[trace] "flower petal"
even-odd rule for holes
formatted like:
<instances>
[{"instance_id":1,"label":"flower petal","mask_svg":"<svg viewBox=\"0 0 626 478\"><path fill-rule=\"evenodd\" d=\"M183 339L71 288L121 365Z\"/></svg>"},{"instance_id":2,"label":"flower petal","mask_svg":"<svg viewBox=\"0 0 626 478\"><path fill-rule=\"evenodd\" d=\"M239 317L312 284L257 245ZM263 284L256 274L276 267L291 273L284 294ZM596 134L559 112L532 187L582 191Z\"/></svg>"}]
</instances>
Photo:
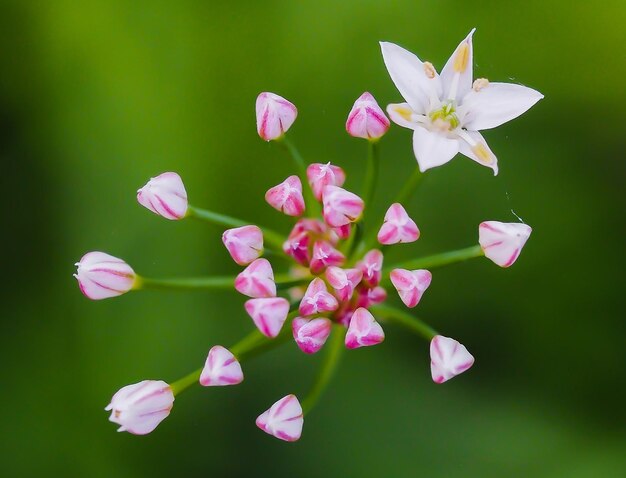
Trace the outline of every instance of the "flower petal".
<instances>
[{"instance_id":1,"label":"flower petal","mask_svg":"<svg viewBox=\"0 0 626 478\"><path fill-rule=\"evenodd\" d=\"M386 109L392 121L400 126L414 130L421 126L422 121L417 121L423 118L425 123L426 119L425 115L420 115L415 112L408 103L401 103L397 104L389 104Z\"/></svg>"},{"instance_id":2,"label":"flower petal","mask_svg":"<svg viewBox=\"0 0 626 478\"><path fill-rule=\"evenodd\" d=\"M521 85L506 83L490 83L478 91L471 90L463 99L463 103L460 109L463 127L469 130L483 130L496 127L517 117L524 113L544 96L537 91Z\"/></svg>"},{"instance_id":3,"label":"flower petal","mask_svg":"<svg viewBox=\"0 0 626 478\"><path fill-rule=\"evenodd\" d=\"M424 63L414 54L395 44L387 42L380 42L384 62L393 82L403 97L417 113L424 114L429 110L430 104L430 98L434 96L440 97L441 93L441 84L438 75L434 74L432 79L426 74Z\"/></svg>"},{"instance_id":4,"label":"flower petal","mask_svg":"<svg viewBox=\"0 0 626 478\"><path fill-rule=\"evenodd\" d=\"M443 87L444 98L451 99L451 91L457 74L459 75L456 91L452 95L458 99L462 98L472 89L473 75L473 54L472 37L476 29L474 28L462 42L457 47L445 65L441 72L441 80Z\"/></svg>"},{"instance_id":5,"label":"flower petal","mask_svg":"<svg viewBox=\"0 0 626 478\"><path fill-rule=\"evenodd\" d=\"M490 168L494 171L494 175L498 175L498 165L497 158L489 147L484 138L478 131L464 131L464 136L467 134L474 144L470 144L467 140L463 139L459 141L460 152L471 159L482 165Z\"/></svg>"},{"instance_id":6,"label":"flower petal","mask_svg":"<svg viewBox=\"0 0 626 478\"><path fill-rule=\"evenodd\" d=\"M418 162L420 170L423 172L434 167L440 166L450 161L456 155L459 150L459 141L453 138L449 138L439 133L430 131L425 128L418 128L414 130L413 143L414 153Z\"/></svg>"}]
</instances>

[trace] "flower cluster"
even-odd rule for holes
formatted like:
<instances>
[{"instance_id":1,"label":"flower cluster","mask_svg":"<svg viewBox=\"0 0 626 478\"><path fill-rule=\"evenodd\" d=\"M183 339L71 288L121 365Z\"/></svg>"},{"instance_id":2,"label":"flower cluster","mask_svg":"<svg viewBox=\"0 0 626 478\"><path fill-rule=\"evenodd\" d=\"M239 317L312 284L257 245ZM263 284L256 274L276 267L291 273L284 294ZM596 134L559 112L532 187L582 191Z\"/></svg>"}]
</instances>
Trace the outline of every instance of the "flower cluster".
<instances>
[{"instance_id":1,"label":"flower cluster","mask_svg":"<svg viewBox=\"0 0 626 478\"><path fill-rule=\"evenodd\" d=\"M291 339L303 353L314 354L330 346L319 381L302 403L294 394L286 395L257 417L256 424L262 431L288 442L300 439L305 415L311 410L335 366L340 350L372 346L382 343L386 337L381 323L404 325L430 340L431 380L440 384L469 369L475 361L464 345L438 333L406 311L395 307L387 292L395 288L399 301L411 310L419 304L434 278L431 269L453 262L484 256L503 268L514 264L532 229L523 223L482 222L478 228L478 244L469 248L385 266L384 252L390 245L415 243L421 235L418 226L403 205L410 196L400 197L389 205L383 219L376 220L366 207L373 196L379 141L391 124L373 96L366 92L357 99L347 117L346 130L351 136L368 140L369 154L366 181L359 195L344 187L348 175L340 166L329 163L306 164L286 134L297 118L297 108L285 98L268 92L259 94L256 104L257 131L262 140L279 142L293 155L301 174L290 176L266 191L265 200L272 208L295 219L291 231L284 235L255 224L191 206L181 177L170 171L151 179L137 194L138 203L167 220L200 219L223 226L222 243L233 261L244 269L234 277L163 280L141 277L124 261L103 252L88 252L78 263L76 276L82 293L93 301L117 296L132 290L156 288L233 288L246 297L242 308L254 324L253 332L231 347L214 344L209 350L203 367L171 384L158 380L147 380L121 388L105 409L111 411L110 420L120 425L119 431L141 434L150 433L171 411L175 396L195 382L205 387L239 385L244 379L241 363L255 354ZM414 151L422 171L449 161L458 151L497 171L497 162L477 130L493 127L522 113L541 97L536 91L516 85L505 85L479 80L472 83L472 31L456 50L439 77L433 66L394 44L382 43L383 57L392 79L408 103L387 107L391 120L414 130ZM269 258L279 254L292 263L284 273L276 274ZM368 214L367 229L362 218Z\"/></svg>"}]
</instances>

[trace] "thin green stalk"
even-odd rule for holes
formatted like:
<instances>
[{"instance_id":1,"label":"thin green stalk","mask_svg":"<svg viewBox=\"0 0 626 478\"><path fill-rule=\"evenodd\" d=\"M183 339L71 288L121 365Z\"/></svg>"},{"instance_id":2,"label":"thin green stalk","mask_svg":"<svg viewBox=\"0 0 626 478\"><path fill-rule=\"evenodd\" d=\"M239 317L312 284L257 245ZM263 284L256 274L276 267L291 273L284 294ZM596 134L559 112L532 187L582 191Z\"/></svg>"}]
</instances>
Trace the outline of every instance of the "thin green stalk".
<instances>
[{"instance_id":1,"label":"thin green stalk","mask_svg":"<svg viewBox=\"0 0 626 478\"><path fill-rule=\"evenodd\" d=\"M419 168L416 167L396 197L394 201L403 205L403 206L408 203L412 196L416 191L418 186L424 178L424 173L420 172Z\"/></svg>"},{"instance_id":2,"label":"thin green stalk","mask_svg":"<svg viewBox=\"0 0 626 478\"><path fill-rule=\"evenodd\" d=\"M292 336L291 327L291 320L297 316L297 311L290 313L279 335L275 338L271 339L263 335L260 331L256 329L243 338L229 349L238 360L241 363L254 357L266 351L274 348L284 343ZM204 367L201 367L169 385L175 395L176 395L198 382L201 374Z\"/></svg>"},{"instance_id":3,"label":"thin green stalk","mask_svg":"<svg viewBox=\"0 0 626 478\"><path fill-rule=\"evenodd\" d=\"M367 206L372 204L373 199L376 188L376 184L379 171L379 153L378 142L374 141L368 141L368 152L367 163L362 194L362 198Z\"/></svg>"},{"instance_id":4,"label":"thin green stalk","mask_svg":"<svg viewBox=\"0 0 626 478\"><path fill-rule=\"evenodd\" d=\"M299 174L303 185L303 191L308 215L312 217L318 216L321 213L319 204L313 195L311 188L308 185L307 170L307 166L305 161L293 142L285 135L277 141L287 150L299 170Z\"/></svg>"},{"instance_id":5,"label":"thin green stalk","mask_svg":"<svg viewBox=\"0 0 626 478\"><path fill-rule=\"evenodd\" d=\"M370 308L371 312L376 316L382 318L387 319L387 321L401 325L420 336L430 341L434 336L439 334L434 329L424 322L410 314L402 310L390 306L382 305L377 305Z\"/></svg>"},{"instance_id":6,"label":"thin green stalk","mask_svg":"<svg viewBox=\"0 0 626 478\"><path fill-rule=\"evenodd\" d=\"M207 277L185 278L159 279L148 278L137 276L133 288L135 290L192 290L196 289L217 290L233 290L235 280L237 276L221 276ZM275 281L277 290L285 290L294 287L307 284L312 278L308 277L294 279L290 276L285 274L275 276Z\"/></svg>"},{"instance_id":7,"label":"thin green stalk","mask_svg":"<svg viewBox=\"0 0 626 478\"><path fill-rule=\"evenodd\" d=\"M480 257L484 254L480 245L476 245L461 249L442 253L415 259L410 260L387 267L383 271L383 276L387 276L393 269L400 268L412 270L419 269L430 269L468 260L474 258Z\"/></svg>"},{"instance_id":8,"label":"thin green stalk","mask_svg":"<svg viewBox=\"0 0 626 478\"><path fill-rule=\"evenodd\" d=\"M302 403L303 414L306 415L311 411L318 401L320 397L327 387L336 369L344 347L344 334L341 333L341 326L335 325L332 331L331 336L326 346L326 351L325 356L317 377L309 393Z\"/></svg>"},{"instance_id":9,"label":"thin green stalk","mask_svg":"<svg viewBox=\"0 0 626 478\"><path fill-rule=\"evenodd\" d=\"M252 222L246 221L204 209L197 208L190 205L188 208L186 216L206 221L216 225L235 228L253 224ZM264 226L259 226L263 232L264 242L281 251L285 239L282 235Z\"/></svg>"}]
</instances>

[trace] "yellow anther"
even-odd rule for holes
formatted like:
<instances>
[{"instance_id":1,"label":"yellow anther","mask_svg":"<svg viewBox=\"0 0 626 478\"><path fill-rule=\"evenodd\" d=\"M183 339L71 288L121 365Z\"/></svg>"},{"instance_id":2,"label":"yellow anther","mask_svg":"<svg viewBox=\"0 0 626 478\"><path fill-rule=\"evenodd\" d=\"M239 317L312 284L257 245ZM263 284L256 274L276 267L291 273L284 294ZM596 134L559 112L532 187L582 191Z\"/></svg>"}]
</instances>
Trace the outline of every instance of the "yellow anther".
<instances>
[{"instance_id":1,"label":"yellow anther","mask_svg":"<svg viewBox=\"0 0 626 478\"><path fill-rule=\"evenodd\" d=\"M460 45L456 53L454 64L454 71L459 73L463 73L467 68L469 60L470 53L470 49L469 44L466 42Z\"/></svg>"},{"instance_id":2,"label":"yellow anther","mask_svg":"<svg viewBox=\"0 0 626 478\"><path fill-rule=\"evenodd\" d=\"M399 105L395 105L393 108L394 111L407 121L411 121L412 110L409 108Z\"/></svg>"},{"instance_id":3,"label":"yellow anther","mask_svg":"<svg viewBox=\"0 0 626 478\"><path fill-rule=\"evenodd\" d=\"M484 78L479 78L474 81L472 87L474 91L478 92L489 85L489 80L488 80Z\"/></svg>"},{"instance_id":4,"label":"yellow anther","mask_svg":"<svg viewBox=\"0 0 626 478\"><path fill-rule=\"evenodd\" d=\"M484 145L480 143L478 143L472 147L472 150L479 160L480 161L485 164L489 164L493 163L493 158L492 156Z\"/></svg>"},{"instance_id":5,"label":"yellow anther","mask_svg":"<svg viewBox=\"0 0 626 478\"><path fill-rule=\"evenodd\" d=\"M431 63L427 61L423 63L424 72L429 79L433 79L436 75L436 71L432 63Z\"/></svg>"}]
</instances>

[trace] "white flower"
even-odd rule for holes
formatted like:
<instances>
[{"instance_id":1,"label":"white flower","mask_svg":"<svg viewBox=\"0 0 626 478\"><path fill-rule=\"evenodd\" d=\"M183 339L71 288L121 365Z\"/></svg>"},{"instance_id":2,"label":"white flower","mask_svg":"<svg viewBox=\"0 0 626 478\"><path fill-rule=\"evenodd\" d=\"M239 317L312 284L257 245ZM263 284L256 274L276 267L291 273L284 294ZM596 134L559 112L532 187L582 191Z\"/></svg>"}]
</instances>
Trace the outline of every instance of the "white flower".
<instances>
[{"instance_id":1,"label":"white flower","mask_svg":"<svg viewBox=\"0 0 626 478\"><path fill-rule=\"evenodd\" d=\"M472 41L473 29L459 45L450 58L439 75L431 63L422 61L415 55L393 43L380 42L384 61L391 78L407 103L391 104L386 108L391 119L399 125L414 130L413 143L414 152L422 172L448 162L459 152L479 163L491 168L496 175L498 171L497 160L479 131L496 127L521 115L543 97L538 91L520 85L505 83L491 83L483 78L472 81Z\"/></svg>"}]
</instances>

